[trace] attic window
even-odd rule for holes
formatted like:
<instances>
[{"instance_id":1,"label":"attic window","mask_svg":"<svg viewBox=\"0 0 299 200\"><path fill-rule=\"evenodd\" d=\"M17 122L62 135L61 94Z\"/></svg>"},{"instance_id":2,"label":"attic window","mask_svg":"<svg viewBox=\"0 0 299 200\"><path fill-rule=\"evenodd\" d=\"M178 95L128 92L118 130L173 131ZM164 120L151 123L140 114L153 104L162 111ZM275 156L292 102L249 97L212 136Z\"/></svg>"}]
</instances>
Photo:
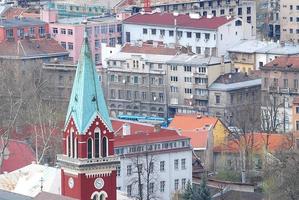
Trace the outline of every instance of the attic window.
<instances>
[{"instance_id":1,"label":"attic window","mask_svg":"<svg viewBox=\"0 0 299 200\"><path fill-rule=\"evenodd\" d=\"M76 93L75 98L76 103L78 100L78 95Z\"/></svg>"},{"instance_id":2,"label":"attic window","mask_svg":"<svg viewBox=\"0 0 299 200\"><path fill-rule=\"evenodd\" d=\"M96 101L96 97L94 96L93 95L92 102L95 102Z\"/></svg>"}]
</instances>

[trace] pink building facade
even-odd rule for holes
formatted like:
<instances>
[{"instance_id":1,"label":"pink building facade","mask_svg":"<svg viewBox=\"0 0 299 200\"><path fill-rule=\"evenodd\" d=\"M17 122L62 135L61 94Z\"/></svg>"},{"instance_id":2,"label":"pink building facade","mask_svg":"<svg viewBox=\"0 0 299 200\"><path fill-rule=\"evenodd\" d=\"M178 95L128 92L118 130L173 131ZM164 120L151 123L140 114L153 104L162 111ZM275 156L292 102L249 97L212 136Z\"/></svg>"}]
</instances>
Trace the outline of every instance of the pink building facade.
<instances>
[{"instance_id":1,"label":"pink building facade","mask_svg":"<svg viewBox=\"0 0 299 200\"><path fill-rule=\"evenodd\" d=\"M53 38L61 44L65 49L69 51L70 55L73 59L74 63L77 63L80 53L80 49L82 45L83 40L83 36L85 24L82 24L83 18L70 18L58 20L57 17L57 12L53 10L42 10L41 13L41 19L44 21L49 23L49 32ZM115 18L111 17L93 17L91 18L87 18L87 27L88 37L92 54L93 59L96 65L100 67L102 58L101 51L101 43L105 43L109 46L113 47L117 44L121 44L121 35L122 27L121 22Z\"/></svg>"}]
</instances>

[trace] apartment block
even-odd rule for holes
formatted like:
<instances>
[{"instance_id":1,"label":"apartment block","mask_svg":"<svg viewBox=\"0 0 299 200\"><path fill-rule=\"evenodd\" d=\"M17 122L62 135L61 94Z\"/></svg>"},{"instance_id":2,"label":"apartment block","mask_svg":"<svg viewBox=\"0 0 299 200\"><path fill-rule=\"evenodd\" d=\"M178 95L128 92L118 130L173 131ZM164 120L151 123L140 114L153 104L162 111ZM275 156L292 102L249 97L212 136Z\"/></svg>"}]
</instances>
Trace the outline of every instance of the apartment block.
<instances>
[{"instance_id":1,"label":"apartment block","mask_svg":"<svg viewBox=\"0 0 299 200\"><path fill-rule=\"evenodd\" d=\"M280 16L281 36L281 41L286 42L299 43L299 4L298 0L281 0L280 3Z\"/></svg>"},{"instance_id":2,"label":"apartment block","mask_svg":"<svg viewBox=\"0 0 299 200\"><path fill-rule=\"evenodd\" d=\"M157 12L150 13L139 13L128 18L123 21L123 42L135 42L139 40L145 41L158 41L166 44L175 46L178 45L185 46L197 54L205 55L220 56L226 54L226 49L236 44L243 39L250 39L254 38L252 29L250 24L243 19L239 18L233 18L229 16L225 16L215 17L211 15L201 17L198 13L194 14L162 13Z\"/></svg>"}]
</instances>

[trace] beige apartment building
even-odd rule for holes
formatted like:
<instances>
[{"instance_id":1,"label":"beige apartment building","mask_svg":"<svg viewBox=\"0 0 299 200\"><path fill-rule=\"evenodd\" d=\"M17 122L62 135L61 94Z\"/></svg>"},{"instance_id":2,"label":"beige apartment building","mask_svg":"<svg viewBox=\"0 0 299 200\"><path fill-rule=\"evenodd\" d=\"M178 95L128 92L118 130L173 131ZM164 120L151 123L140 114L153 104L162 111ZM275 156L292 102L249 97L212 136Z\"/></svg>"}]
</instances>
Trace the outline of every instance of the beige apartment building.
<instances>
[{"instance_id":1,"label":"beige apartment building","mask_svg":"<svg viewBox=\"0 0 299 200\"><path fill-rule=\"evenodd\" d=\"M299 1L297 0L282 0L284 1L280 1L280 16L281 36L281 41L286 42L288 42L299 43Z\"/></svg>"}]
</instances>

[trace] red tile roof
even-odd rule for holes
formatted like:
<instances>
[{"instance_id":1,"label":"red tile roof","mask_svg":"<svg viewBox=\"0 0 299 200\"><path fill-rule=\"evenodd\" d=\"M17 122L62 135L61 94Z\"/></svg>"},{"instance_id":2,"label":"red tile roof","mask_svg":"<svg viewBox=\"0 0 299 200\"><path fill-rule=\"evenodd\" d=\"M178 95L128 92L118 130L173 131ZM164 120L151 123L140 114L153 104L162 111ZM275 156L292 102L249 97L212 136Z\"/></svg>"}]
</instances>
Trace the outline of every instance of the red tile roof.
<instances>
[{"instance_id":1,"label":"red tile roof","mask_svg":"<svg viewBox=\"0 0 299 200\"><path fill-rule=\"evenodd\" d=\"M288 135L284 134L270 134L268 140L268 151L273 152L285 149L289 149L293 144L292 139L293 138ZM265 133L255 133L252 135L249 133L246 138L246 141L249 146L249 143L253 145L253 150L257 152L262 150L265 148L267 141L267 134ZM239 152L240 147L240 141L236 140L230 140L227 145L215 146L214 148L214 152L230 152L234 153Z\"/></svg>"},{"instance_id":2,"label":"red tile roof","mask_svg":"<svg viewBox=\"0 0 299 200\"><path fill-rule=\"evenodd\" d=\"M29 145L22 141L10 140L8 146L8 147L5 151L5 155L1 172L10 172L18 169L28 165L32 163L32 161L35 161L35 155L33 151Z\"/></svg>"},{"instance_id":3,"label":"red tile roof","mask_svg":"<svg viewBox=\"0 0 299 200\"><path fill-rule=\"evenodd\" d=\"M168 127L173 128L179 130L183 136L190 137L191 139L191 144L193 148L204 149L207 147L208 137L208 128L207 126L211 127L215 126L218 120L218 118L214 117L197 115L193 114L179 114L174 117L174 118Z\"/></svg>"},{"instance_id":4,"label":"red tile roof","mask_svg":"<svg viewBox=\"0 0 299 200\"><path fill-rule=\"evenodd\" d=\"M172 129L161 128L158 132L153 131L155 130L154 126L146 124L131 122L123 120L114 120L116 119L112 120L112 125L116 135L114 139L115 139L114 143L114 147L128 146L131 145L146 144L160 142L174 141L178 140L187 139L187 137L179 135L177 131ZM130 135L122 135L122 125L126 123L130 125L131 133Z\"/></svg>"},{"instance_id":5,"label":"red tile roof","mask_svg":"<svg viewBox=\"0 0 299 200\"><path fill-rule=\"evenodd\" d=\"M45 192L40 192L37 196L32 199L37 200L78 200L70 197L69 197L61 195L51 193Z\"/></svg>"},{"instance_id":6,"label":"red tile roof","mask_svg":"<svg viewBox=\"0 0 299 200\"><path fill-rule=\"evenodd\" d=\"M299 56L281 56L268 63L262 67L261 66L261 70L263 68L269 69L270 68L286 68L290 69L290 70L295 68L298 69L299 67Z\"/></svg>"},{"instance_id":7,"label":"red tile roof","mask_svg":"<svg viewBox=\"0 0 299 200\"><path fill-rule=\"evenodd\" d=\"M0 43L0 57L16 57L20 58L35 57L49 57L55 55L68 55L68 53L58 42L53 39L23 39L25 40L20 40L20 44L18 44L18 41L5 41Z\"/></svg>"},{"instance_id":8,"label":"red tile roof","mask_svg":"<svg viewBox=\"0 0 299 200\"><path fill-rule=\"evenodd\" d=\"M211 126L215 126L218 120L218 118L209 116L205 116L193 114L176 114L169 126L170 128L181 129L182 131L186 130L190 130L201 129L206 128L207 125Z\"/></svg>"},{"instance_id":9,"label":"red tile roof","mask_svg":"<svg viewBox=\"0 0 299 200\"><path fill-rule=\"evenodd\" d=\"M164 47L166 46L162 44L158 44L156 47L152 44L143 43L143 44L139 46L137 45L132 45L127 43L124 46L121 50L121 52L130 53L135 53L150 54L167 55L176 55L179 51L178 49L174 48Z\"/></svg>"},{"instance_id":10,"label":"red tile roof","mask_svg":"<svg viewBox=\"0 0 299 200\"><path fill-rule=\"evenodd\" d=\"M202 17L199 19L193 19L189 17L189 15L184 14L180 14L177 16L175 16L171 13L154 13L152 14L137 14L130 17L125 20L124 19L124 23L148 25L163 26L174 26L175 24L175 18L176 20L176 26L179 27L198 29L207 29L214 30L232 20L234 20L232 18L228 18L224 16L218 17L206 18L208 17Z\"/></svg>"}]
</instances>

